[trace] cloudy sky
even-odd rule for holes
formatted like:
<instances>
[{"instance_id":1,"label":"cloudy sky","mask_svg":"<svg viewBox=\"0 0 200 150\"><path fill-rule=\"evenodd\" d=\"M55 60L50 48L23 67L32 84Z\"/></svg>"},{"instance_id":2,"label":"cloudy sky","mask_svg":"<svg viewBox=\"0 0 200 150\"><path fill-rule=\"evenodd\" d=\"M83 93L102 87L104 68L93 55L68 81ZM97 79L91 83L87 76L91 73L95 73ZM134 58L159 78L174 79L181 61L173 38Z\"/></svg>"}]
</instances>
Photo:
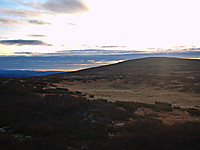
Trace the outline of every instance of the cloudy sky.
<instances>
[{"instance_id":1,"label":"cloudy sky","mask_svg":"<svg viewBox=\"0 0 200 150\"><path fill-rule=\"evenodd\" d=\"M91 49L142 50L152 50L165 48L169 49L194 48L198 48L200 41L199 34L200 36L200 23L199 19L200 9L199 10L200 0L0 0L0 55L10 55L29 52L52 53L64 50L71 50L80 49L78 50Z\"/></svg>"}]
</instances>

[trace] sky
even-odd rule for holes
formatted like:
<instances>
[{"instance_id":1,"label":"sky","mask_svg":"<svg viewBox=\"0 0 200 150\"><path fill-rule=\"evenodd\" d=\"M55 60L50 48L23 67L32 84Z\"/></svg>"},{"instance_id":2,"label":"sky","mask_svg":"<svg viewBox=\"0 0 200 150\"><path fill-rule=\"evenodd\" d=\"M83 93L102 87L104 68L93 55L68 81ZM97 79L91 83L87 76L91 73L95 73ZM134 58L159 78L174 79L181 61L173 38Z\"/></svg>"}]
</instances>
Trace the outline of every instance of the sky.
<instances>
[{"instance_id":1,"label":"sky","mask_svg":"<svg viewBox=\"0 0 200 150\"><path fill-rule=\"evenodd\" d=\"M149 56L149 54L159 56L162 52L167 54L161 56L168 56L168 53L177 53L169 56L183 57L180 53L184 53L184 58L195 57L200 57L200 23L199 19L200 9L200 0L0 0L0 69L45 70L73 70L116 62L128 59L137 58L141 56Z\"/></svg>"},{"instance_id":2,"label":"sky","mask_svg":"<svg viewBox=\"0 0 200 150\"><path fill-rule=\"evenodd\" d=\"M200 4L200 0L0 0L0 55L28 54L41 53L57 53L64 50L82 50L89 49L112 50L119 50L158 51L162 50L175 51L189 49L198 49L200 40L199 36L200 32L199 28L200 24L199 18L200 10L199 8Z\"/></svg>"}]
</instances>

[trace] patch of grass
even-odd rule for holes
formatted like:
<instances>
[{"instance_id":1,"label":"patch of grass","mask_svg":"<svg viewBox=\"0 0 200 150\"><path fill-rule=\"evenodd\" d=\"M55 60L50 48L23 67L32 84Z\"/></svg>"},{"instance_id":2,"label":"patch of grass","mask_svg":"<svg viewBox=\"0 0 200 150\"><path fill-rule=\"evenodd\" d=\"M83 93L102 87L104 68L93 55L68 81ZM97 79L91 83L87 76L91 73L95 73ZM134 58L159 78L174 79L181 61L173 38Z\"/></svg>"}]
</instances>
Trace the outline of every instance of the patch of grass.
<instances>
[{"instance_id":1,"label":"patch of grass","mask_svg":"<svg viewBox=\"0 0 200 150\"><path fill-rule=\"evenodd\" d=\"M200 110L198 109L192 108L188 108L186 111L192 116L200 116Z\"/></svg>"},{"instance_id":2,"label":"patch of grass","mask_svg":"<svg viewBox=\"0 0 200 150\"><path fill-rule=\"evenodd\" d=\"M119 101L115 102L116 105L122 107L127 110L133 112L135 112L137 109L138 108L142 107L147 108L149 108L157 112L164 111L172 111L173 109L172 105L168 103L160 102L155 102L155 104L140 103L138 102L124 102Z\"/></svg>"},{"instance_id":3,"label":"patch of grass","mask_svg":"<svg viewBox=\"0 0 200 150\"><path fill-rule=\"evenodd\" d=\"M178 106L173 106L173 109L180 109L178 110L182 109Z\"/></svg>"},{"instance_id":4,"label":"patch of grass","mask_svg":"<svg viewBox=\"0 0 200 150\"><path fill-rule=\"evenodd\" d=\"M107 103L109 101L105 99L95 99L94 102L102 102Z\"/></svg>"},{"instance_id":5,"label":"patch of grass","mask_svg":"<svg viewBox=\"0 0 200 150\"><path fill-rule=\"evenodd\" d=\"M77 91L75 91L75 94L80 96L82 93L83 92Z\"/></svg>"},{"instance_id":6,"label":"patch of grass","mask_svg":"<svg viewBox=\"0 0 200 150\"><path fill-rule=\"evenodd\" d=\"M160 112L161 111L172 111L173 109L172 105L168 103L162 102L155 102L155 108L153 110Z\"/></svg>"},{"instance_id":7,"label":"patch of grass","mask_svg":"<svg viewBox=\"0 0 200 150\"><path fill-rule=\"evenodd\" d=\"M56 90L60 90L69 91L67 88L56 88Z\"/></svg>"},{"instance_id":8,"label":"patch of grass","mask_svg":"<svg viewBox=\"0 0 200 150\"><path fill-rule=\"evenodd\" d=\"M132 102L128 102L116 101L115 104L119 107L121 107L128 111L133 112L135 112L137 108L137 106L132 104L134 103Z\"/></svg>"},{"instance_id":9,"label":"patch of grass","mask_svg":"<svg viewBox=\"0 0 200 150\"><path fill-rule=\"evenodd\" d=\"M90 98L94 98L94 95L90 94L89 97Z\"/></svg>"},{"instance_id":10,"label":"patch of grass","mask_svg":"<svg viewBox=\"0 0 200 150\"><path fill-rule=\"evenodd\" d=\"M72 91L69 91L69 94L76 94Z\"/></svg>"}]
</instances>

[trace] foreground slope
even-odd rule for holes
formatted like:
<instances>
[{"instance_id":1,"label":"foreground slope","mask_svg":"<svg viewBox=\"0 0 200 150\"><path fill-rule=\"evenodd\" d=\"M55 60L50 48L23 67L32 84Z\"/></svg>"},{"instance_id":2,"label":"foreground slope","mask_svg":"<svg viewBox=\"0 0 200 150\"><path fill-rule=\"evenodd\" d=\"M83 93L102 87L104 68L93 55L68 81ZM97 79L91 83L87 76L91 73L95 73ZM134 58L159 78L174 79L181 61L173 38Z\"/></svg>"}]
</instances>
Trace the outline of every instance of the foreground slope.
<instances>
[{"instance_id":1,"label":"foreground slope","mask_svg":"<svg viewBox=\"0 0 200 150\"><path fill-rule=\"evenodd\" d=\"M83 150L103 149L120 150L124 149L131 150L137 149L138 150L175 150L179 149L190 150L198 150L200 146L200 111L196 108L190 108L176 107L169 103L158 101L150 104L146 103L119 101L108 102L106 99L96 99L97 95L87 94L80 91L70 90L70 88L84 86L93 91L91 87L95 88L100 87L99 91L108 86L106 90L110 88L119 92L124 90L127 91L137 87L142 91L147 85L151 89L157 86L157 92L168 90L164 87L169 83L162 83L163 87L159 86L160 81L164 81L163 78L152 80L145 75L141 75L137 76L108 74L99 75L92 71L92 75L84 72L91 71L99 68L94 68L82 71L66 74L61 74L43 77L17 78L0 78L0 146L2 150L12 150L16 149L23 150L33 150L37 149L44 150L65 150L67 149L72 150L85 149ZM193 90L198 94L198 92L192 89L181 93L191 93ZM180 89L168 89L176 92ZM144 101L152 97L145 97ZM181 91L185 85L180 86ZM189 79L187 84L192 84ZM136 97L132 97L133 101ZM163 100L161 96L159 100Z\"/></svg>"}]
</instances>

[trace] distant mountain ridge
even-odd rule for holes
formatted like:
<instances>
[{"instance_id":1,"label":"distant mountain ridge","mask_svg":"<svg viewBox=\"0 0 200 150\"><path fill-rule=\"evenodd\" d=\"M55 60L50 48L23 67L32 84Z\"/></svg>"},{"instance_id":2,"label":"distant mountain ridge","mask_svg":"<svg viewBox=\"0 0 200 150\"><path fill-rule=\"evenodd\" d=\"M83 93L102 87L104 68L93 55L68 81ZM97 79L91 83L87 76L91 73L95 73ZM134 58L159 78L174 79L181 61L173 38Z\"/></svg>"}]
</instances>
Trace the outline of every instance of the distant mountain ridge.
<instances>
[{"instance_id":1,"label":"distant mountain ridge","mask_svg":"<svg viewBox=\"0 0 200 150\"><path fill-rule=\"evenodd\" d=\"M60 71L38 71L24 70L25 71L21 70L0 70L0 77L27 77L40 76L44 76L53 74L62 73L64 72Z\"/></svg>"}]
</instances>

